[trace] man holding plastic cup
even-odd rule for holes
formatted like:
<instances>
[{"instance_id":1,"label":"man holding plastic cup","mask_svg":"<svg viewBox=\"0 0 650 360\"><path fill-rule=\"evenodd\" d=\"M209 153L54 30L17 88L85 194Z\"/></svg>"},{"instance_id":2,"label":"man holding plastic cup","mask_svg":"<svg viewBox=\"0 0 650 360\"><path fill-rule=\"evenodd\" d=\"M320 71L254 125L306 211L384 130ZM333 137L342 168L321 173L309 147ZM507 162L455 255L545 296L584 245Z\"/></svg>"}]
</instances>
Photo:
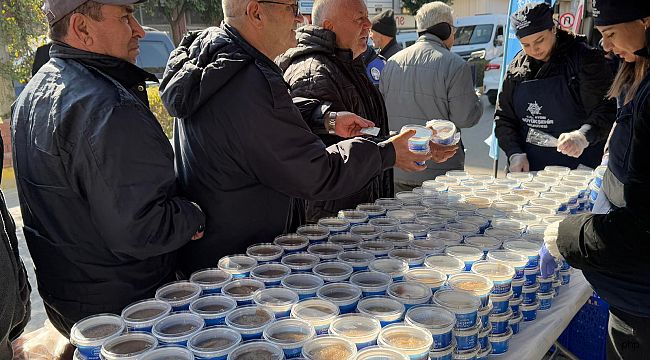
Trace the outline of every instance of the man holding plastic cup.
<instances>
[{"instance_id":1,"label":"man holding plastic cup","mask_svg":"<svg viewBox=\"0 0 650 360\"><path fill-rule=\"evenodd\" d=\"M189 34L171 55L161 86L162 100L168 110L177 118L174 137L177 173L182 190L205 210L207 217L204 239L182 249L180 256L181 270L188 275L196 270L214 266L221 256L243 253L250 244L272 241L276 236L292 231L304 221L303 200L325 200L350 195L360 190L372 179L390 167L396 166L409 171L421 171L426 167L414 164L429 159L444 160L445 153L433 143L431 154L418 154L408 151L408 140L415 132L401 134L378 144L360 137L339 142L328 147L312 132L294 103L280 69L272 60L296 44L295 27L303 21L295 1L281 1L223 0L224 19L223 25ZM327 129L344 136L355 135L355 126L368 127L372 124L351 113L344 113L333 118L322 120Z\"/></svg>"}]
</instances>

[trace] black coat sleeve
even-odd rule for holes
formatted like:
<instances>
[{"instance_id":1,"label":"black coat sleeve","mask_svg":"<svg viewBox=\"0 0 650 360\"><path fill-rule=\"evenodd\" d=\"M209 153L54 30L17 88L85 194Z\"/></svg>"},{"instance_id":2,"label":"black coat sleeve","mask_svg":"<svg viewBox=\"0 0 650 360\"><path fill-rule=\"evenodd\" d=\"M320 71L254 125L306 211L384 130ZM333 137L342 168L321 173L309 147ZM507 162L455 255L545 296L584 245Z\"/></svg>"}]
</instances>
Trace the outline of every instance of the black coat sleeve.
<instances>
[{"instance_id":1,"label":"black coat sleeve","mask_svg":"<svg viewBox=\"0 0 650 360\"><path fill-rule=\"evenodd\" d=\"M606 141L616 117L616 103L615 99L607 99L607 93L613 82L613 75L610 67L601 51L597 49L588 48L582 52L578 77L580 98L587 116L585 122L593 127L587 132L586 137L590 144Z\"/></svg>"},{"instance_id":2,"label":"black coat sleeve","mask_svg":"<svg viewBox=\"0 0 650 360\"><path fill-rule=\"evenodd\" d=\"M248 167L248 172L253 174L263 184L289 196L309 200L323 200L336 199L350 195L360 190L383 171L393 166L395 161L395 153L392 144L382 147L370 141L358 138L343 141L326 148L325 144L306 125L285 90L279 86L266 92L259 91L260 98L254 108L233 107L221 110L224 116L236 122L238 126L233 126L236 144L240 144L246 160L244 165Z\"/></svg>"},{"instance_id":3,"label":"black coat sleeve","mask_svg":"<svg viewBox=\"0 0 650 360\"><path fill-rule=\"evenodd\" d=\"M644 95L644 100L639 101L635 112L634 133L630 151L629 178L624 187L626 207L611 212L605 215L596 215L588 214L565 219L560 226L558 244L561 253L571 265L577 268L600 271L634 270L634 266L647 265L647 255L650 250L650 160L647 149L647 143L650 138L650 97Z\"/></svg>"},{"instance_id":4,"label":"black coat sleeve","mask_svg":"<svg viewBox=\"0 0 650 360\"><path fill-rule=\"evenodd\" d=\"M188 242L205 220L203 213L195 204L176 195L177 187L173 163L173 152L169 141L165 138L159 125L151 115L143 113L140 106L115 106L105 114L101 114L96 122L86 130L87 151L91 155L85 163L77 165L76 176L88 198L89 211L96 226L116 256L123 258L145 259L174 251Z\"/></svg>"},{"instance_id":5,"label":"black coat sleeve","mask_svg":"<svg viewBox=\"0 0 650 360\"><path fill-rule=\"evenodd\" d=\"M509 71L503 82L496 106L495 115L495 134L499 142L499 146L504 150L508 158L512 155L518 153L524 153L525 138L521 135L521 120L515 114L513 103L513 96L516 85L512 78L512 75Z\"/></svg>"},{"instance_id":6,"label":"black coat sleeve","mask_svg":"<svg viewBox=\"0 0 650 360\"><path fill-rule=\"evenodd\" d=\"M323 134L327 133L324 122L324 116L326 112L328 112L332 104L329 102L323 102L316 99L313 99L301 97L294 97L293 102L299 109L303 118L310 128L314 133Z\"/></svg>"}]
</instances>

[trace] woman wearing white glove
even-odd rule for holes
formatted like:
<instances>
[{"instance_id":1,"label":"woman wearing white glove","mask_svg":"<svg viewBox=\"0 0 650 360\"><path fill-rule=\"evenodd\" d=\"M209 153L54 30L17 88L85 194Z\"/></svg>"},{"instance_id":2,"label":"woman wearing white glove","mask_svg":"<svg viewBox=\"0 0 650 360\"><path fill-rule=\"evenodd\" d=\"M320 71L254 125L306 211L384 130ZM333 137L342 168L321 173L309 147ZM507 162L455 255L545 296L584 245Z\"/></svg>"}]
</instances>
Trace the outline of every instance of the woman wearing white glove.
<instances>
[{"instance_id":1,"label":"woman wearing white glove","mask_svg":"<svg viewBox=\"0 0 650 360\"><path fill-rule=\"evenodd\" d=\"M648 42L650 38L650 2L630 0L595 0L593 13L596 27L603 35L605 51L612 51L626 62L620 68L609 96L620 96L623 89L627 89L624 103L629 105L630 115L628 143L619 144L624 150L626 179L623 185L625 205L604 215L588 214L568 217L560 223L550 226L545 235L545 245L542 250L542 271L548 272L557 258L562 257L572 266L581 270L596 292L608 303L610 308L609 339L607 349L608 359L648 359L650 352L650 156L646 147L650 137L650 54Z\"/></svg>"},{"instance_id":2,"label":"woman wearing white glove","mask_svg":"<svg viewBox=\"0 0 650 360\"><path fill-rule=\"evenodd\" d=\"M500 146L508 156L510 172L538 171L549 165L561 165L575 169L581 164L594 168L600 164L606 139L616 116L616 102L605 97L613 79L611 69L600 50L590 47L583 36L578 36L555 26L552 9L544 3L529 3L511 16L511 23L522 46L522 50L515 57L510 64L500 92L495 114L495 132ZM541 146L527 136L532 128L557 139L557 145L552 147Z\"/></svg>"}]
</instances>

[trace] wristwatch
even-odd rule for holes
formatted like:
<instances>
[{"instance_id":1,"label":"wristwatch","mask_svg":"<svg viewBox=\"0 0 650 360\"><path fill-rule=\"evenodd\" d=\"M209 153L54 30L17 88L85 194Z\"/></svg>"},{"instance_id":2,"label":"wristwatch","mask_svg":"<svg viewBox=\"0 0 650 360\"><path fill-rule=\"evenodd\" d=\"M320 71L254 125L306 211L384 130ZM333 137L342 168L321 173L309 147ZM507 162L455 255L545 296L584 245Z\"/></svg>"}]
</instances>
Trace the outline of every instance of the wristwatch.
<instances>
[{"instance_id":1,"label":"wristwatch","mask_svg":"<svg viewBox=\"0 0 650 360\"><path fill-rule=\"evenodd\" d=\"M336 134L336 120L338 115L337 112L329 112L327 115L327 121L328 129L327 129L329 134L334 135Z\"/></svg>"}]
</instances>

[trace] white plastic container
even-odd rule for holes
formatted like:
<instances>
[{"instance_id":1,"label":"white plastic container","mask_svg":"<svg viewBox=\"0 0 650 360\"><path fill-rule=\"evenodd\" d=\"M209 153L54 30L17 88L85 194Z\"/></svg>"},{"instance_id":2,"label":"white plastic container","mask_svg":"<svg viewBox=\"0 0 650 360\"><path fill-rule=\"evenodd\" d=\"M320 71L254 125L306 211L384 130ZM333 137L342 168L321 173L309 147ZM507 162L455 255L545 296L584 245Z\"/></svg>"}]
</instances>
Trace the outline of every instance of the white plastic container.
<instances>
[{"instance_id":1,"label":"white plastic container","mask_svg":"<svg viewBox=\"0 0 650 360\"><path fill-rule=\"evenodd\" d=\"M286 255L282 258L281 263L291 269L292 273L311 272L314 266L320 262L320 257L305 252L301 253L297 253Z\"/></svg>"},{"instance_id":2,"label":"white plastic container","mask_svg":"<svg viewBox=\"0 0 650 360\"><path fill-rule=\"evenodd\" d=\"M358 286L348 283L341 282L339 283L332 283L324 285L317 290L317 297L324 300L330 301L338 306L341 314L349 313L354 311L362 294L361 290Z\"/></svg>"},{"instance_id":3,"label":"white plastic container","mask_svg":"<svg viewBox=\"0 0 650 360\"><path fill-rule=\"evenodd\" d=\"M172 311L185 311L189 309L189 304L200 296L202 292L201 287L197 284L186 281L177 281L165 285L158 289L155 294L155 299L167 302L172 306Z\"/></svg>"},{"instance_id":4,"label":"white plastic container","mask_svg":"<svg viewBox=\"0 0 650 360\"><path fill-rule=\"evenodd\" d=\"M224 271L217 268L211 268L195 271L190 277L189 281L197 284L201 287L202 291L202 295L207 295L211 294L220 293L223 286L224 285L232 280L232 275L229 273Z\"/></svg>"},{"instance_id":5,"label":"white plastic container","mask_svg":"<svg viewBox=\"0 0 650 360\"><path fill-rule=\"evenodd\" d=\"M359 250L366 251L373 254L377 258L384 258L388 256L388 253L394 249L394 246L392 242L383 240L373 240L369 241L365 241L359 245Z\"/></svg>"},{"instance_id":6,"label":"white plastic container","mask_svg":"<svg viewBox=\"0 0 650 360\"><path fill-rule=\"evenodd\" d=\"M239 307L226 316L226 325L241 334L243 340L259 339L262 337L263 331L275 321L275 316L272 310L263 306L254 305Z\"/></svg>"},{"instance_id":7,"label":"white plastic container","mask_svg":"<svg viewBox=\"0 0 650 360\"><path fill-rule=\"evenodd\" d=\"M265 264L259 265L251 270L250 278L263 282L267 286L276 286L280 284L282 279L287 276L291 273L291 269L284 265L276 263Z\"/></svg>"},{"instance_id":8,"label":"white plastic container","mask_svg":"<svg viewBox=\"0 0 650 360\"><path fill-rule=\"evenodd\" d=\"M166 316L171 312L171 305L165 301L154 299L148 299L146 300L138 301L126 307L122 312L122 318L128 330L132 331L151 332L154 323Z\"/></svg>"},{"instance_id":9,"label":"white plastic container","mask_svg":"<svg viewBox=\"0 0 650 360\"><path fill-rule=\"evenodd\" d=\"M353 273L353 267L345 263L338 261L331 261L329 262L324 262L316 265L312 271L316 275L322 278L326 283L347 281Z\"/></svg>"},{"instance_id":10,"label":"white plastic container","mask_svg":"<svg viewBox=\"0 0 650 360\"><path fill-rule=\"evenodd\" d=\"M408 271L405 275L404 280L407 281L412 281L421 283L429 287L433 293L442 287L447 279L447 274L440 271L430 268L416 268Z\"/></svg>"},{"instance_id":11,"label":"white plastic container","mask_svg":"<svg viewBox=\"0 0 650 360\"><path fill-rule=\"evenodd\" d=\"M389 232L385 232L379 235L379 240L384 241L388 241L392 243L395 248L407 248L410 242L414 240L414 236L408 232L398 231L391 231Z\"/></svg>"},{"instance_id":12,"label":"white plastic container","mask_svg":"<svg viewBox=\"0 0 650 360\"><path fill-rule=\"evenodd\" d=\"M448 219L436 216L430 215L421 215L416 218L416 224L419 224L427 226L427 231L441 231L445 229L447 222L448 224Z\"/></svg>"},{"instance_id":13,"label":"white plastic container","mask_svg":"<svg viewBox=\"0 0 650 360\"><path fill-rule=\"evenodd\" d=\"M403 191L395 194L395 197L402 202L403 206L406 205L419 205L421 202L423 196L414 192L410 191ZM389 215L387 214L388 217L393 217ZM388 210L391 211L393 210Z\"/></svg>"},{"instance_id":14,"label":"white plastic container","mask_svg":"<svg viewBox=\"0 0 650 360\"><path fill-rule=\"evenodd\" d=\"M433 295L433 302L438 305L439 305L455 314L456 318L455 328L460 329L468 329L474 327L478 322L478 313L481 303L479 297L465 291L449 289L450 290L440 290Z\"/></svg>"},{"instance_id":15,"label":"white plastic container","mask_svg":"<svg viewBox=\"0 0 650 360\"><path fill-rule=\"evenodd\" d=\"M189 349L175 346L168 347L159 347L141 356L139 360L167 360L171 359L178 360L194 360L195 358L193 354ZM77 360L85 360L83 359L74 359Z\"/></svg>"},{"instance_id":16,"label":"white plastic container","mask_svg":"<svg viewBox=\"0 0 650 360\"><path fill-rule=\"evenodd\" d=\"M430 230L428 225L417 223L405 223L398 226L399 231L403 231L412 235L414 239L419 239L426 238L428 231Z\"/></svg>"},{"instance_id":17,"label":"white plastic container","mask_svg":"<svg viewBox=\"0 0 650 360\"><path fill-rule=\"evenodd\" d=\"M375 260L375 256L371 253L364 251L346 251L338 255L338 260L352 266L354 271L361 271L366 270L371 262Z\"/></svg>"},{"instance_id":18,"label":"white plastic container","mask_svg":"<svg viewBox=\"0 0 650 360\"><path fill-rule=\"evenodd\" d=\"M529 260L525 268L535 268L539 266L539 251L541 246L537 244L526 241L520 240L516 240L512 241L508 241L503 243L503 248L527 256Z\"/></svg>"},{"instance_id":19,"label":"white plastic container","mask_svg":"<svg viewBox=\"0 0 650 360\"><path fill-rule=\"evenodd\" d=\"M422 252L418 250L412 249L395 249L389 252L387 256L391 259L396 259L401 260L407 263L410 268L419 267L423 266L426 255Z\"/></svg>"},{"instance_id":20,"label":"white plastic container","mask_svg":"<svg viewBox=\"0 0 650 360\"><path fill-rule=\"evenodd\" d=\"M465 263L461 259L448 255L433 255L426 258L424 263L425 267L434 269L446 274L448 276L461 272L465 269Z\"/></svg>"},{"instance_id":21,"label":"white plastic container","mask_svg":"<svg viewBox=\"0 0 650 360\"><path fill-rule=\"evenodd\" d=\"M188 349L191 350L195 357L199 359L226 359L229 354L242 342L242 336L236 331L223 326L219 326L201 330L188 341Z\"/></svg>"},{"instance_id":22,"label":"white plastic container","mask_svg":"<svg viewBox=\"0 0 650 360\"><path fill-rule=\"evenodd\" d=\"M430 152L430 148L429 144L433 135L432 130L426 127L419 125L406 125L401 128L400 133L403 133L412 130L416 130L415 134L408 139L408 147L410 151L414 153L427 154ZM425 165L425 162L416 162L417 165Z\"/></svg>"},{"instance_id":23,"label":"white plastic container","mask_svg":"<svg viewBox=\"0 0 650 360\"><path fill-rule=\"evenodd\" d=\"M332 321L339 315L339 309L337 305L332 302L314 298L301 301L293 306L291 312L291 317L303 320L309 323L314 327L317 334L318 335L326 334Z\"/></svg>"},{"instance_id":24,"label":"white plastic container","mask_svg":"<svg viewBox=\"0 0 650 360\"><path fill-rule=\"evenodd\" d=\"M433 239L442 241L446 245L444 246L448 246L459 245L463 240L463 235L457 232L451 231L430 231L427 236L427 239Z\"/></svg>"},{"instance_id":25,"label":"white plastic container","mask_svg":"<svg viewBox=\"0 0 650 360\"><path fill-rule=\"evenodd\" d=\"M385 295L387 288L392 282L392 278L389 274L373 271L365 271L363 272L357 272L350 277L350 283L359 287L362 291L362 297L372 296Z\"/></svg>"},{"instance_id":26,"label":"white plastic container","mask_svg":"<svg viewBox=\"0 0 650 360\"><path fill-rule=\"evenodd\" d=\"M409 357L396 350L385 348L378 346L372 346L359 351L355 360L410 360Z\"/></svg>"},{"instance_id":27,"label":"white plastic container","mask_svg":"<svg viewBox=\"0 0 650 360\"><path fill-rule=\"evenodd\" d=\"M311 298L315 297L318 289L324 285L324 280L320 277L316 275L312 274L308 274L293 274L289 275L282 279L281 283L283 287L291 290L295 292L299 295L300 300Z\"/></svg>"},{"instance_id":28,"label":"white plastic container","mask_svg":"<svg viewBox=\"0 0 650 360\"><path fill-rule=\"evenodd\" d=\"M222 293L236 300L238 305L249 305L253 303L253 294L257 291L265 288L265 284L260 281L247 278L235 280L225 285L222 289Z\"/></svg>"},{"instance_id":29,"label":"white plastic container","mask_svg":"<svg viewBox=\"0 0 650 360\"><path fill-rule=\"evenodd\" d=\"M160 320L153 326L152 333L162 345L173 345L186 346L188 340L193 336L204 328L204 321L199 315L183 312L171 314Z\"/></svg>"},{"instance_id":30,"label":"white plastic container","mask_svg":"<svg viewBox=\"0 0 650 360\"><path fill-rule=\"evenodd\" d=\"M375 201L375 204L385 207L388 210L400 209L403 204L401 200L394 198L380 198Z\"/></svg>"},{"instance_id":31,"label":"white plastic container","mask_svg":"<svg viewBox=\"0 0 650 360\"><path fill-rule=\"evenodd\" d=\"M302 320L289 318L276 321L264 330L263 337L265 340L281 348L284 352L286 358L294 358L301 355L304 344L313 339L316 335L314 327L307 322Z\"/></svg>"},{"instance_id":32,"label":"white plastic container","mask_svg":"<svg viewBox=\"0 0 650 360\"><path fill-rule=\"evenodd\" d=\"M428 360L429 352L433 344L433 338L430 332L421 328L400 324L394 324L386 327L380 332L377 342L379 346L384 346L400 352L408 356L412 360Z\"/></svg>"},{"instance_id":33,"label":"white plastic container","mask_svg":"<svg viewBox=\"0 0 650 360\"><path fill-rule=\"evenodd\" d=\"M495 237L488 236L482 235L475 236L470 236L464 239L465 244L480 248L483 252L486 256L488 252L492 250L496 250L500 248L503 242Z\"/></svg>"},{"instance_id":34,"label":"white plastic container","mask_svg":"<svg viewBox=\"0 0 650 360\"><path fill-rule=\"evenodd\" d=\"M328 242L343 247L344 251L355 250L363 240L360 236L347 233L348 234L338 234L330 236Z\"/></svg>"},{"instance_id":35,"label":"white plastic container","mask_svg":"<svg viewBox=\"0 0 650 360\"><path fill-rule=\"evenodd\" d=\"M310 254L318 256L322 260L332 260L336 259L338 255L344 251L342 246L330 243L322 243L320 244L314 244L308 247L307 252Z\"/></svg>"},{"instance_id":36,"label":"white plastic container","mask_svg":"<svg viewBox=\"0 0 650 360\"><path fill-rule=\"evenodd\" d=\"M459 233L465 237L473 235L477 235L480 233L480 229L478 225L467 223L463 223L451 222L446 225L446 231L453 231Z\"/></svg>"},{"instance_id":37,"label":"white plastic container","mask_svg":"<svg viewBox=\"0 0 650 360\"><path fill-rule=\"evenodd\" d=\"M400 223L399 219L384 217L379 217L377 218L369 219L368 224L379 227L385 232L393 231L397 231Z\"/></svg>"},{"instance_id":38,"label":"white plastic container","mask_svg":"<svg viewBox=\"0 0 650 360\"><path fill-rule=\"evenodd\" d=\"M395 281L402 280L405 273L409 270L409 266L405 261L398 259L376 259L369 264L368 268L372 271L388 274Z\"/></svg>"},{"instance_id":39,"label":"white plastic container","mask_svg":"<svg viewBox=\"0 0 650 360\"><path fill-rule=\"evenodd\" d=\"M351 226L350 222L345 219L337 217L326 217L319 220L317 224L328 228L330 232L330 236L334 235L348 232Z\"/></svg>"},{"instance_id":40,"label":"white plastic container","mask_svg":"<svg viewBox=\"0 0 650 360\"><path fill-rule=\"evenodd\" d=\"M309 225L304 225L299 227L296 231L297 234L307 237L311 243L316 243L328 241L327 240L330 234L329 228L321 225L307 224Z\"/></svg>"},{"instance_id":41,"label":"white plastic container","mask_svg":"<svg viewBox=\"0 0 650 360\"><path fill-rule=\"evenodd\" d=\"M277 261L281 258L284 253L283 247L270 243L263 243L261 244L255 244L248 247L246 251L246 255L258 261L258 264L263 263L267 263L273 261Z\"/></svg>"},{"instance_id":42,"label":"white plastic container","mask_svg":"<svg viewBox=\"0 0 650 360\"><path fill-rule=\"evenodd\" d=\"M368 215L370 219L371 219L383 216L386 214L387 209L383 206L372 203L365 203L363 204L359 204L356 208L357 210L366 212Z\"/></svg>"},{"instance_id":43,"label":"white plastic container","mask_svg":"<svg viewBox=\"0 0 650 360\"><path fill-rule=\"evenodd\" d=\"M363 211L349 209L345 210L338 211L338 217L348 220L352 226L359 224L368 222L369 217L367 213Z\"/></svg>"},{"instance_id":44,"label":"white plastic container","mask_svg":"<svg viewBox=\"0 0 650 360\"><path fill-rule=\"evenodd\" d=\"M377 338L381 330L381 326L379 321L372 317L367 317L360 314L347 314L337 317L330 325L329 334L344 338L355 344L358 350L371 346L376 345Z\"/></svg>"},{"instance_id":45,"label":"white plastic container","mask_svg":"<svg viewBox=\"0 0 650 360\"><path fill-rule=\"evenodd\" d=\"M405 308L402 303L386 296L369 296L371 297L366 297L360 300L357 306L357 312L364 315L373 317L380 321L381 326L384 327L388 325L402 321L405 313Z\"/></svg>"},{"instance_id":46,"label":"white plastic container","mask_svg":"<svg viewBox=\"0 0 650 360\"><path fill-rule=\"evenodd\" d=\"M101 358L105 360L134 360L138 359L143 355L149 352L158 346L158 342L156 338L150 334L144 333L127 333L108 340L103 345L101 351Z\"/></svg>"},{"instance_id":47,"label":"white plastic container","mask_svg":"<svg viewBox=\"0 0 650 360\"><path fill-rule=\"evenodd\" d=\"M442 350L452 345L452 331L456 322L455 314L441 307L432 305L424 305L409 309L406 314L405 319L406 324L422 328L430 332L434 341L432 349L437 350Z\"/></svg>"},{"instance_id":48,"label":"white plastic container","mask_svg":"<svg viewBox=\"0 0 650 360\"><path fill-rule=\"evenodd\" d=\"M312 339L303 346L302 355L305 359L312 360L352 360L356 357L357 351L355 344L343 338L336 336L323 336Z\"/></svg>"},{"instance_id":49,"label":"white plastic container","mask_svg":"<svg viewBox=\"0 0 650 360\"><path fill-rule=\"evenodd\" d=\"M414 223L417 215L414 211L397 209L399 210L389 210L386 215L387 217L392 218L398 219L402 224L405 223Z\"/></svg>"},{"instance_id":50,"label":"white plastic container","mask_svg":"<svg viewBox=\"0 0 650 360\"><path fill-rule=\"evenodd\" d=\"M351 227L350 232L352 234L361 236L364 241L373 240L377 239L383 231L381 227L368 224L359 224Z\"/></svg>"},{"instance_id":51,"label":"white plastic container","mask_svg":"<svg viewBox=\"0 0 650 360\"><path fill-rule=\"evenodd\" d=\"M276 318L282 318L290 315L291 308L299 301L299 295L294 291L286 288L276 287L274 288L269 288L260 290L255 293L253 297L253 301L257 305L269 308L274 314Z\"/></svg>"},{"instance_id":52,"label":"white plastic container","mask_svg":"<svg viewBox=\"0 0 650 360\"><path fill-rule=\"evenodd\" d=\"M218 264L218 268L222 270L231 274L233 278L239 278L248 277L252 269L258 265L257 260L246 255L240 254L236 255L226 256L219 260Z\"/></svg>"},{"instance_id":53,"label":"white plastic container","mask_svg":"<svg viewBox=\"0 0 650 360\"><path fill-rule=\"evenodd\" d=\"M295 253L301 251L306 250L309 244L309 240L307 237L295 234L285 234L275 238L273 243L282 247L285 253L286 254Z\"/></svg>"},{"instance_id":54,"label":"white plastic container","mask_svg":"<svg viewBox=\"0 0 650 360\"><path fill-rule=\"evenodd\" d=\"M193 301L190 305L190 312L199 316L203 319L206 327L209 326L221 325L225 324L225 316L236 308L237 304L235 300L227 296L215 294L202 297Z\"/></svg>"},{"instance_id":55,"label":"white plastic container","mask_svg":"<svg viewBox=\"0 0 650 360\"><path fill-rule=\"evenodd\" d=\"M439 254L443 253L446 246L443 241L438 239L432 238L425 239L420 239L414 240L409 244L408 248L418 250L422 252L427 256Z\"/></svg>"},{"instance_id":56,"label":"white plastic container","mask_svg":"<svg viewBox=\"0 0 650 360\"><path fill-rule=\"evenodd\" d=\"M96 360L99 359L102 344L105 342L118 336L124 332L126 328L125 324L122 318L113 314L99 314L84 318L73 325L70 336L70 341L72 345L76 346L80 354L84 357Z\"/></svg>"},{"instance_id":57,"label":"white plastic container","mask_svg":"<svg viewBox=\"0 0 650 360\"><path fill-rule=\"evenodd\" d=\"M237 347L228 355L227 360L247 360L251 359L278 360L284 360L285 356L283 350L278 346L262 340L254 340L248 341L242 343Z\"/></svg>"},{"instance_id":58,"label":"white plastic container","mask_svg":"<svg viewBox=\"0 0 650 360\"><path fill-rule=\"evenodd\" d=\"M458 245L456 246L448 246L445 250L445 254L456 257L461 260L465 263L465 270L467 271L471 270L471 266L477 261L481 260L483 258L484 254L483 250L479 248L474 246L464 245Z\"/></svg>"},{"instance_id":59,"label":"white plastic container","mask_svg":"<svg viewBox=\"0 0 650 360\"><path fill-rule=\"evenodd\" d=\"M432 293L431 288L428 286L418 282L409 282L404 281L393 283L389 286L386 293L389 297L398 301L404 304L406 310L407 310L414 306L429 303L431 299Z\"/></svg>"},{"instance_id":60,"label":"white plastic container","mask_svg":"<svg viewBox=\"0 0 650 360\"><path fill-rule=\"evenodd\" d=\"M474 263L471 269L472 272L486 277L492 281L494 285L492 292L494 294L504 294L511 291L511 286L515 273L515 271L513 267L505 263L482 261Z\"/></svg>"},{"instance_id":61,"label":"white plastic container","mask_svg":"<svg viewBox=\"0 0 650 360\"><path fill-rule=\"evenodd\" d=\"M524 274L524 269L529 260L527 256L513 251L507 250L493 250L488 252L487 259L489 261L503 263L512 266L515 272L514 279L519 279L523 278Z\"/></svg>"},{"instance_id":62,"label":"white plastic container","mask_svg":"<svg viewBox=\"0 0 650 360\"><path fill-rule=\"evenodd\" d=\"M487 306L489 301L489 296L494 287L493 282L488 278L482 275L466 272L455 274L450 276L448 280L448 285L453 289L468 292L480 298L481 302L481 306Z\"/></svg>"}]
</instances>

